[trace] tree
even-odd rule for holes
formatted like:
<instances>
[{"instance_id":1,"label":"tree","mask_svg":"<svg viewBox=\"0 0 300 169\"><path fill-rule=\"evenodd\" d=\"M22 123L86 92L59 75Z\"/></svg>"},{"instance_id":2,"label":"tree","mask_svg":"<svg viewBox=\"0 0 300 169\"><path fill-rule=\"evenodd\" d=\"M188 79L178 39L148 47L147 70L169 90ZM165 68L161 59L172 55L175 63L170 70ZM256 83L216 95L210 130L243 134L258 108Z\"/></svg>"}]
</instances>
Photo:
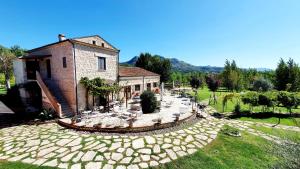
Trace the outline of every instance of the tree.
<instances>
[{"instance_id":1,"label":"tree","mask_svg":"<svg viewBox=\"0 0 300 169\"><path fill-rule=\"evenodd\" d=\"M254 106L257 106L258 104L258 97L259 97L257 92L248 92L246 93L241 95L241 99L244 104L248 104L249 106L249 110L252 111Z\"/></svg>"},{"instance_id":2,"label":"tree","mask_svg":"<svg viewBox=\"0 0 300 169\"><path fill-rule=\"evenodd\" d=\"M88 101L90 89L91 87L90 81L88 77L83 77L80 79L80 83L86 88L86 95L85 93L86 101L86 109L88 109L89 105L89 101Z\"/></svg>"},{"instance_id":3,"label":"tree","mask_svg":"<svg viewBox=\"0 0 300 169\"><path fill-rule=\"evenodd\" d=\"M150 69L152 65L151 66L152 62L152 55L149 53L141 53L137 60L135 64L136 67L140 67L145 69L148 70Z\"/></svg>"},{"instance_id":4,"label":"tree","mask_svg":"<svg viewBox=\"0 0 300 169\"><path fill-rule=\"evenodd\" d=\"M23 56L24 55L26 50L21 48L20 46L16 45L15 45L11 47L10 50L13 54L14 53L15 56L18 57Z\"/></svg>"},{"instance_id":5,"label":"tree","mask_svg":"<svg viewBox=\"0 0 300 169\"><path fill-rule=\"evenodd\" d=\"M255 80L253 84L253 90L256 91L261 91L265 92L271 90L273 88L273 84L268 80L263 78L259 78Z\"/></svg>"},{"instance_id":6,"label":"tree","mask_svg":"<svg viewBox=\"0 0 300 169\"><path fill-rule=\"evenodd\" d=\"M10 77L12 76L13 72L13 59L17 58L16 57L15 54L8 49L2 46L0 46L0 70L3 74L4 73L6 84L6 89L10 89Z\"/></svg>"},{"instance_id":7,"label":"tree","mask_svg":"<svg viewBox=\"0 0 300 169\"><path fill-rule=\"evenodd\" d=\"M288 62L287 61L288 73L288 83L286 84L291 84L290 89L289 87L289 91L294 91L292 92L299 91L300 89L300 70L298 64L295 63L293 59L290 58Z\"/></svg>"},{"instance_id":8,"label":"tree","mask_svg":"<svg viewBox=\"0 0 300 169\"><path fill-rule=\"evenodd\" d=\"M211 92L212 90L213 94L213 99L215 105L217 103L217 99L215 93L218 89L220 85L220 80L217 79L215 75L208 75L210 76L206 76L206 83L207 85Z\"/></svg>"},{"instance_id":9,"label":"tree","mask_svg":"<svg viewBox=\"0 0 300 169\"><path fill-rule=\"evenodd\" d=\"M135 66L140 67L153 72L161 75L160 79L162 83L163 82L167 82L169 80L171 73L171 64L169 59L166 59L158 55L156 55L152 56L151 54L147 53L141 53L137 61L136 62Z\"/></svg>"},{"instance_id":10,"label":"tree","mask_svg":"<svg viewBox=\"0 0 300 169\"><path fill-rule=\"evenodd\" d=\"M292 92L299 91L300 89L300 69L298 65L298 64L295 63L294 60L290 58L288 61L289 62L286 62L281 58L279 63L276 69L275 74L275 85L276 89L281 91L283 90L294 91Z\"/></svg>"},{"instance_id":11,"label":"tree","mask_svg":"<svg viewBox=\"0 0 300 169\"><path fill-rule=\"evenodd\" d=\"M230 64L230 61L226 60L224 67L224 71L221 74L222 78L223 86L227 88L228 90L233 91L233 90L240 91L243 87L241 72L241 71L237 66L235 61L233 60Z\"/></svg>"},{"instance_id":12,"label":"tree","mask_svg":"<svg viewBox=\"0 0 300 169\"><path fill-rule=\"evenodd\" d=\"M278 97L277 99L279 103L283 106L287 108L287 109L290 113L291 116L292 113L292 108L296 108L298 107L300 103L299 104L299 99L300 99L296 93L291 93L283 91L279 92L279 93L277 97Z\"/></svg>"},{"instance_id":13,"label":"tree","mask_svg":"<svg viewBox=\"0 0 300 169\"><path fill-rule=\"evenodd\" d=\"M191 87L195 90L195 94L194 99L196 104L196 108L198 103L197 100L198 96L198 92L197 92L199 87L202 86L202 81L199 77L193 76L190 81L190 83Z\"/></svg>"}]
</instances>

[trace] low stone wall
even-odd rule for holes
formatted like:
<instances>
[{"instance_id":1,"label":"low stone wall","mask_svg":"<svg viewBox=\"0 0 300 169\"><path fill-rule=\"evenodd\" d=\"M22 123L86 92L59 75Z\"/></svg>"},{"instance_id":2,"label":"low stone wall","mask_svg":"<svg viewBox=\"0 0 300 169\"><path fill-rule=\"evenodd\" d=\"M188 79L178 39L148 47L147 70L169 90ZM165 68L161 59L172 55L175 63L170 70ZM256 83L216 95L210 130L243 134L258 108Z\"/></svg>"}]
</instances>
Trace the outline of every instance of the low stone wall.
<instances>
[{"instance_id":1,"label":"low stone wall","mask_svg":"<svg viewBox=\"0 0 300 169\"><path fill-rule=\"evenodd\" d=\"M57 123L62 126L67 128L76 130L81 131L97 132L114 133L134 133L145 132L167 128L173 127L178 125L182 123L183 122L187 121L196 117L196 114L194 113L190 116L185 118L178 121L168 122L169 123L155 124L150 126L136 127L117 128L103 128L93 127L81 126L77 126L73 124L64 122L62 120L58 120Z\"/></svg>"}]
</instances>

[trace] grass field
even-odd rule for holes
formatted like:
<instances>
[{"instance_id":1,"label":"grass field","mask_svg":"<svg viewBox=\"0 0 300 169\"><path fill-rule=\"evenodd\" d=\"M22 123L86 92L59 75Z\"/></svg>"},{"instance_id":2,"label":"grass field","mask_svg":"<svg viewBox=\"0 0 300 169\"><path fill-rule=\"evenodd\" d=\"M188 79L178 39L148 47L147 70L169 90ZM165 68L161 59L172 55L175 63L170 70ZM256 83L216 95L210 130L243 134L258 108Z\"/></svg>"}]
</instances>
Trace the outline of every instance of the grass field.
<instances>
[{"instance_id":1,"label":"grass field","mask_svg":"<svg viewBox=\"0 0 300 169\"><path fill-rule=\"evenodd\" d=\"M221 89L222 90L220 90L216 92L217 100L217 104L211 104L211 106L215 108L218 112L223 112L223 99L225 95L231 93L226 91ZM236 104L239 102L241 106L241 110L244 111L249 111L249 105L245 105L242 101L238 102L240 101L236 98L235 98L230 101L227 102L227 106L224 108L224 112L232 112L234 109ZM205 87L203 88L198 90L198 100L202 101L204 100L208 100L212 94L207 87ZM275 112L279 112L283 113L287 112L287 109L283 107L275 107ZM256 107L254 107L253 112L260 112L262 111L262 107L258 106ZM293 112L296 113L300 113L300 108L296 109L293 109Z\"/></svg>"},{"instance_id":2,"label":"grass field","mask_svg":"<svg viewBox=\"0 0 300 169\"><path fill-rule=\"evenodd\" d=\"M5 77L3 73L0 73L0 95L5 94L6 94L5 79ZM10 82L11 86L14 86L15 84L15 80L14 75L12 78L11 76Z\"/></svg>"},{"instance_id":3,"label":"grass field","mask_svg":"<svg viewBox=\"0 0 300 169\"><path fill-rule=\"evenodd\" d=\"M270 128L258 126L254 126L255 129L271 135L277 136L283 139L290 140L297 143L300 143L300 134L299 132L283 130L283 129L274 128Z\"/></svg>"},{"instance_id":4,"label":"grass field","mask_svg":"<svg viewBox=\"0 0 300 169\"><path fill-rule=\"evenodd\" d=\"M262 122L274 124L277 124L278 123L278 119L277 117L261 118L242 117L238 119L240 120L247 121ZM300 118L297 118L289 117L287 118L282 118L280 119L280 123L278 124L292 126L296 126L300 127Z\"/></svg>"},{"instance_id":5,"label":"grass field","mask_svg":"<svg viewBox=\"0 0 300 169\"><path fill-rule=\"evenodd\" d=\"M271 168L280 160L284 160L268 150L270 150L274 148L271 142L269 142L259 137L246 133L242 133L242 137L232 137L222 134L218 135L217 139L203 149L192 155L185 157L179 159L173 162L159 167L159 168L166 169L224 169L239 168L256 169Z\"/></svg>"}]
</instances>

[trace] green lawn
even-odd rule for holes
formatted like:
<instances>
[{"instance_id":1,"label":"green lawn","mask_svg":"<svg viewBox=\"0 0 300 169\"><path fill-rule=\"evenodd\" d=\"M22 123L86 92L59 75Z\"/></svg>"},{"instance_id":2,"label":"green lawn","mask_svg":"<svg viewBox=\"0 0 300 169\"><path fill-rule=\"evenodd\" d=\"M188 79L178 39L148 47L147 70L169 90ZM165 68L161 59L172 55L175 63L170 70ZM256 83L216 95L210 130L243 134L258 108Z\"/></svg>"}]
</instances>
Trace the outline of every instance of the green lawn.
<instances>
[{"instance_id":1,"label":"green lawn","mask_svg":"<svg viewBox=\"0 0 300 169\"><path fill-rule=\"evenodd\" d=\"M269 151L274 148L272 142L269 142L259 137L243 132L241 137L237 138L228 136L223 134L218 135L217 139L207 146L202 150L200 150L194 154L186 157L180 158L174 162L163 165L158 168L166 169L205 169L218 169L245 168L249 169L266 168L270 168L282 159L275 154Z\"/></svg>"},{"instance_id":2,"label":"green lawn","mask_svg":"<svg viewBox=\"0 0 300 169\"><path fill-rule=\"evenodd\" d=\"M217 100L217 104L211 104L211 106L215 108L218 112L223 112L223 98L225 95L230 93L231 92L227 92L223 89L216 92ZM212 93L212 92L209 91L207 87L205 87L203 88L198 90L198 99L201 100L209 99ZM238 103L238 99L235 98L230 101L227 102L227 106L225 107L224 112L232 112L234 109L236 104ZM245 105L242 101L240 101L241 111L249 111L249 105ZM288 112L286 108L282 107L275 107L275 112L279 112L284 113ZM262 107L258 106L253 108L253 112L260 112L262 111ZM296 109L291 110L295 113L300 113L300 108Z\"/></svg>"},{"instance_id":3,"label":"green lawn","mask_svg":"<svg viewBox=\"0 0 300 169\"><path fill-rule=\"evenodd\" d=\"M0 169L57 169L52 167L47 167L32 165L19 162L13 162L1 161L0 159Z\"/></svg>"},{"instance_id":4,"label":"green lawn","mask_svg":"<svg viewBox=\"0 0 300 169\"><path fill-rule=\"evenodd\" d=\"M211 93L207 87L202 88L204 89L199 89L197 94L198 96L198 100L201 101L208 99L209 99L209 98L211 94Z\"/></svg>"},{"instance_id":5,"label":"green lawn","mask_svg":"<svg viewBox=\"0 0 300 169\"><path fill-rule=\"evenodd\" d=\"M275 128L270 128L259 126L253 126L254 128L255 129L271 135L277 136L283 139L290 140L297 143L300 143L300 133L295 131L291 131Z\"/></svg>"},{"instance_id":6,"label":"green lawn","mask_svg":"<svg viewBox=\"0 0 300 169\"><path fill-rule=\"evenodd\" d=\"M238 119L240 120L247 121L262 122L276 124L278 123L278 118L274 117L264 118L256 118L246 117L242 117ZM278 124L292 126L296 126L300 127L300 118L297 118L289 117L287 118L282 118L280 119L280 123Z\"/></svg>"}]
</instances>

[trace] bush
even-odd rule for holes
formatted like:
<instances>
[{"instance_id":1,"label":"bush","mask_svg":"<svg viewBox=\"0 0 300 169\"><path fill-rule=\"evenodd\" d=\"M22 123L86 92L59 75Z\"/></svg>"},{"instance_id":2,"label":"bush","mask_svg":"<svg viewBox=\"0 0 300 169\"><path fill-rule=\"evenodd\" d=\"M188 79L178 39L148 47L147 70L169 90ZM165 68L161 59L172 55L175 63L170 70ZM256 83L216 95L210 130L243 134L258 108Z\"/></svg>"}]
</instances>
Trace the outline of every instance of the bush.
<instances>
[{"instance_id":1,"label":"bush","mask_svg":"<svg viewBox=\"0 0 300 169\"><path fill-rule=\"evenodd\" d=\"M256 79L253 84L253 90L256 91L261 91L265 92L271 90L273 88L273 84L268 80L263 78L258 78L260 79Z\"/></svg>"},{"instance_id":2,"label":"bush","mask_svg":"<svg viewBox=\"0 0 300 169\"><path fill-rule=\"evenodd\" d=\"M244 104L248 104L250 108L250 112L254 106L258 106L258 102L259 96L257 92L248 92L246 93L241 95L241 99Z\"/></svg>"},{"instance_id":3,"label":"bush","mask_svg":"<svg viewBox=\"0 0 300 169\"><path fill-rule=\"evenodd\" d=\"M242 114L241 113L241 108L240 104L236 104L234 109L234 113L238 115Z\"/></svg>"},{"instance_id":4,"label":"bush","mask_svg":"<svg viewBox=\"0 0 300 169\"><path fill-rule=\"evenodd\" d=\"M280 104L288 109L289 112L292 113L292 108L297 108L300 103L300 97L299 99L298 94L294 93L287 92L283 91L279 92L279 93L277 97L277 99L279 103Z\"/></svg>"},{"instance_id":5,"label":"bush","mask_svg":"<svg viewBox=\"0 0 300 169\"><path fill-rule=\"evenodd\" d=\"M41 113L38 115L38 119L40 119L42 121L51 120L55 118L55 112L53 110L49 109L43 109Z\"/></svg>"},{"instance_id":6,"label":"bush","mask_svg":"<svg viewBox=\"0 0 300 169\"><path fill-rule=\"evenodd\" d=\"M240 137L241 135L240 131L237 129L233 127L226 125L221 129L221 131L222 133L230 136Z\"/></svg>"},{"instance_id":7,"label":"bush","mask_svg":"<svg viewBox=\"0 0 300 169\"><path fill-rule=\"evenodd\" d=\"M144 114L151 113L153 113L157 107L157 101L153 92L149 91L145 91L141 94L140 99L141 97L141 102L142 110Z\"/></svg>"}]
</instances>

